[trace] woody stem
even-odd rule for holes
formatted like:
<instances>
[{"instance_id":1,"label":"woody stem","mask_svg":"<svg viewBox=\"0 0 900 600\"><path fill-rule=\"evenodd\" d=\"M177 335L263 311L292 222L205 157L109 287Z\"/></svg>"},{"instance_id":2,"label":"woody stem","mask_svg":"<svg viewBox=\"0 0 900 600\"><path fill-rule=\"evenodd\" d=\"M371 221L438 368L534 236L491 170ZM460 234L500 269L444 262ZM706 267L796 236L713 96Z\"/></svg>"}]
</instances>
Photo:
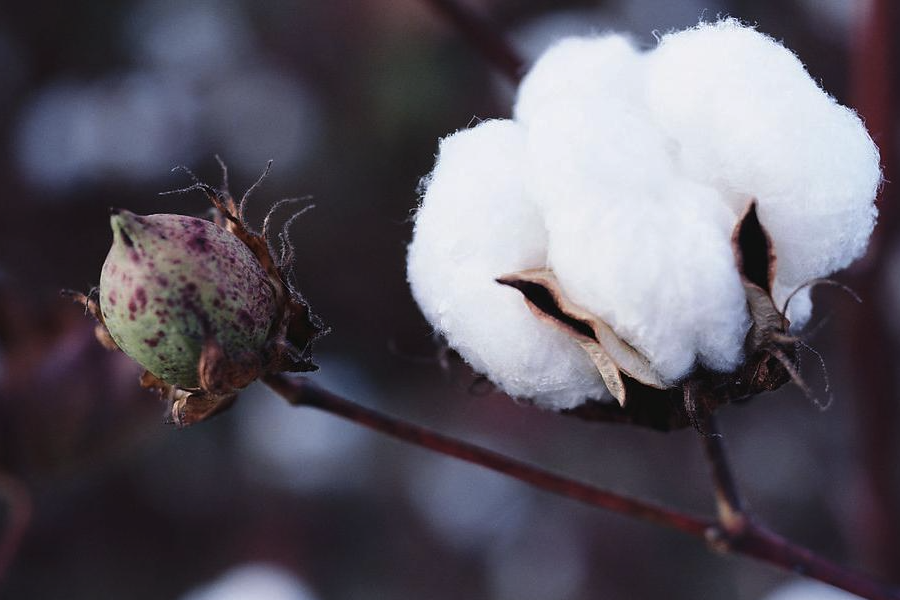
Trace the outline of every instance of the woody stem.
<instances>
[{"instance_id":1,"label":"woody stem","mask_svg":"<svg viewBox=\"0 0 900 600\"><path fill-rule=\"evenodd\" d=\"M599 488L540 468L498 453L364 407L321 388L307 379L275 374L263 377L264 382L292 405L314 407L409 443L469 462L506 475L540 489L627 516L676 530L707 542L716 550L751 556L790 572L801 573L871 600L900 600L900 589L894 589L819 556L807 549L793 544L748 519L741 531L729 530L724 521L714 521ZM718 477L728 472L721 445L713 443L712 454L721 454ZM735 508L741 504L730 504L737 495L729 491L734 485L722 485L722 500Z\"/></svg>"},{"instance_id":2,"label":"woody stem","mask_svg":"<svg viewBox=\"0 0 900 600\"><path fill-rule=\"evenodd\" d=\"M713 481L718 517L720 526L731 535L739 535L747 525L744 502L741 498L727 459L723 438L719 430L717 421L714 415L709 415L705 422L705 430L701 434L706 456L710 466Z\"/></svg>"},{"instance_id":3,"label":"woody stem","mask_svg":"<svg viewBox=\"0 0 900 600\"><path fill-rule=\"evenodd\" d=\"M524 62L518 53L488 20L456 0L427 0L435 10L442 14L482 56L502 73L514 84L518 84L523 74Z\"/></svg>"}]
</instances>

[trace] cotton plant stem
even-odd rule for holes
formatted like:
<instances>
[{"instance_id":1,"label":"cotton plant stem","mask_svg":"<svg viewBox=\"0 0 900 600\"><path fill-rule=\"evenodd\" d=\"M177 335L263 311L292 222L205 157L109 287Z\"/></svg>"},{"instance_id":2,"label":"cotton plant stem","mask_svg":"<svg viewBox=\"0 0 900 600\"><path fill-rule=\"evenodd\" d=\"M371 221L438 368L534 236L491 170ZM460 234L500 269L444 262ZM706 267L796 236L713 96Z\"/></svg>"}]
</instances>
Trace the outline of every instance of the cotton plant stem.
<instances>
[{"instance_id":1,"label":"cotton plant stem","mask_svg":"<svg viewBox=\"0 0 900 600\"><path fill-rule=\"evenodd\" d=\"M897 598L900 591L878 583L863 575L851 572L819 556L807 549L793 544L756 522L747 512L745 503L740 494L728 461L723 439L714 415L710 415L706 421L702 438L714 485L720 529L714 533L710 541L714 548L748 555L838 587L867 598Z\"/></svg>"},{"instance_id":2,"label":"cotton plant stem","mask_svg":"<svg viewBox=\"0 0 900 600\"><path fill-rule=\"evenodd\" d=\"M538 488L592 505L661 525L701 538L714 523L707 519L682 513L615 493L602 490L585 483L555 474L496 452L436 432L364 407L321 388L307 379L286 377L282 375L272 375L264 378L265 383L292 405L315 407L398 439L502 473Z\"/></svg>"},{"instance_id":3,"label":"cotton plant stem","mask_svg":"<svg viewBox=\"0 0 900 600\"><path fill-rule=\"evenodd\" d=\"M457 0L426 0L431 6L453 24L466 40L489 62L515 84L520 81L524 70L524 62L518 53L487 19L479 15Z\"/></svg>"},{"instance_id":4,"label":"cotton plant stem","mask_svg":"<svg viewBox=\"0 0 900 600\"><path fill-rule=\"evenodd\" d=\"M718 427L717 421L714 415L710 415L706 420L702 437L705 453L710 466L714 487L719 524L730 537L741 536L747 527L744 502L739 493L726 456L723 439Z\"/></svg>"},{"instance_id":5,"label":"cotton plant stem","mask_svg":"<svg viewBox=\"0 0 900 600\"><path fill-rule=\"evenodd\" d=\"M589 484L556 474L487 449L447 436L364 407L321 388L305 378L293 378L282 375L268 375L263 382L292 405L316 408L409 443L499 472L543 490L626 516L666 527L705 541L718 551L747 555L785 570L806 575L871 600L900 600L900 589L893 589L821 557L807 549L793 544L748 519L744 528L732 531L722 522L692 515L598 488ZM723 484L723 498L727 503L733 500L727 484ZM723 451L719 474L728 473Z\"/></svg>"},{"instance_id":6,"label":"cotton plant stem","mask_svg":"<svg viewBox=\"0 0 900 600\"><path fill-rule=\"evenodd\" d=\"M855 388L858 401L854 404L860 455L858 512L854 532L866 563L900 582L900 492L893 474L894 458L899 450L897 424L900 413L900 388L896 378L898 342L891 335L887 322L895 309L887 304L886 276L900 233L900 209L894 189L898 176L896 145L897 126L895 61L897 53L896 32L900 22L900 5L894 0L873 0L866 3L852 37L851 74L851 98L880 148L885 181L878 198L880 214L867 257L853 269L850 284L864 300L864 305L850 304L843 320L845 337L840 343L847 346L853 373L849 379Z\"/></svg>"},{"instance_id":7,"label":"cotton plant stem","mask_svg":"<svg viewBox=\"0 0 900 600\"><path fill-rule=\"evenodd\" d=\"M24 485L17 478L0 471L0 504L5 505L6 510L5 527L0 532L0 581L1 583L12 562L31 519L32 508L30 495Z\"/></svg>"},{"instance_id":8,"label":"cotton plant stem","mask_svg":"<svg viewBox=\"0 0 900 600\"><path fill-rule=\"evenodd\" d=\"M900 5L894 0L872 0L860 4L860 14L851 38L852 42L850 58L850 98L854 107L863 118L870 133L879 147L886 184L878 198L879 222L871 240L869 260L860 264L856 269L878 271L888 258L883 250L885 246L892 244L900 224L900 209L893 200L891 190L896 181L893 177L896 170L896 133L897 117L895 107L896 92L895 61L898 48L895 41L897 28L900 24Z\"/></svg>"}]
</instances>

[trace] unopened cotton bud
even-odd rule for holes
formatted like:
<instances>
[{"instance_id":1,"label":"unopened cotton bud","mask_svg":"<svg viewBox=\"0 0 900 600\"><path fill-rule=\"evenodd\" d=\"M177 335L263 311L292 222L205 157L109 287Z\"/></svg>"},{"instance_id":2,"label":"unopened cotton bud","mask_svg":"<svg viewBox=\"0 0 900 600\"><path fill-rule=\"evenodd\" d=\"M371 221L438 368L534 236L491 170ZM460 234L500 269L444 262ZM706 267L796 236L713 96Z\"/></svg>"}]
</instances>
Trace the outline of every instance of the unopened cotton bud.
<instances>
[{"instance_id":1,"label":"unopened cotton bud","mask_svg":"<svg viewBox=\"0 0 900 600\"><path fill-rule=\"evenodd\" d=\"M213 339L231 361L252 360L260 352L270 332L276 309L272 287L260 263L246 245L232 233L207 220L174 214L139 216L127 211L115 211L110 220L115 239L102 269L100 287L100 307L109 333L121 349L159 379L181 388L195 388L199 386L198 367L204 342Z\"/></svg>"}]
</instances>

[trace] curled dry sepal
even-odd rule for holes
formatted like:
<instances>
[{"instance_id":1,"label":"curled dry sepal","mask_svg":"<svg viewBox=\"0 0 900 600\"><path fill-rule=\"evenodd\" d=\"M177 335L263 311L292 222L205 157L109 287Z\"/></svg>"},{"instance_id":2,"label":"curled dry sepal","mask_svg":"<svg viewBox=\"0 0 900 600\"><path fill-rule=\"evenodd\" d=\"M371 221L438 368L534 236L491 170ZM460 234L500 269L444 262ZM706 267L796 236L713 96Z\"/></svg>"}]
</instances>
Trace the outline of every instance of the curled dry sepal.
<instances>
[{"instance_id":1,"label":"curled dry sepal","mask_svg":"<svg viewBox=\"0 0 900 600\"><path fill-rule=\"evenodd\" d=\"M498 277L497 282L520 291L528 307L536 317L572 337L587 354L597 369L607 389L618 403L588 402L564 412L583 418L633 423L661 430L678 428L689 424L702 429L703 417L721 405L777 389L791 380L806 388L796 369L797 338L789 333L790 324L783 310L779 310L772 296L777 264L770 237L758 219L755 202L751 202L733 232L732 244L752 323L744 341L745 362L735 373L719 373L702 368L696 369L684 380L675 385L667 385L647 357L618 336L606 322L570 301L550 269L531 269Z\"/></svg>"},{"instance_id":2,"label":"curled dry sepal","mask_svg":"<svg viewBox=\"0 0 900 600\"><path fill-rule=\"evenodd\" d=\"M244 206L253 186L237 204L227 189L227 173L221 189L198 182L182 191L198 189L205 192L217 211L215 221L174 214L139 215L113 208L111 218L114 241L102 270L100 286L87 294L72 293L98 321L97 336L106 347L120 349L146 368L140 384L155 390L168 402L171 421L180 426L195 424L231 406L239 390L266 373L311 371L316 368L312 361L312 343L326 331L292 283L289 274L294 252L287 235L288 220L279 236L280 247L277 253L269 225L273 212L287 201L277 203L265 218L262 232L254 232L244 220Z\"/></svg>"},{"instance_id":3,"label":"curled dry sepal","mask_svg":"<svg viewBox=\"0 0 900 600\"><path fill-rule=\"evenodd\" d=\"M877 215L874 200L881 181L878 150L858 116L822 90L791 51L764 34L730 19L664 35L657 47L644 52L623 35L562 39L537 60L518 90L512 118L487 121L442 139L434 170L425 180L408 259L408 277L415 299L432 325L465 360L510 395L549 409L668 428L682 426L720 402L745 397L795 378L795 333L808 321L811 309L810 287L863 255Z\"/></svg>"}]
</instances>

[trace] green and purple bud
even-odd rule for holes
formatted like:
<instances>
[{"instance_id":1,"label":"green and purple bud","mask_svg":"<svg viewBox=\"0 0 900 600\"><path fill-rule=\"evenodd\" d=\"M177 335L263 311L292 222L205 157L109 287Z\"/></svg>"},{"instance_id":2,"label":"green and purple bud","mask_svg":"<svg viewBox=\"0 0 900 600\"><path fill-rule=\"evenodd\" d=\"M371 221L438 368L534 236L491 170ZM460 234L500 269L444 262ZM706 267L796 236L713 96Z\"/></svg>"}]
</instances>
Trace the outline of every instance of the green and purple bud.
<instances>
[{"instance_id":1,"label":"green and purple bud","mask_svg":"<svg viewBox=\"0 0 900 600\"><path fill-rule=\"evenodd\" d=\"M114 210L111 217L114 240L101 272L99 301L103 319L111 337L124 352L161 380L178 387L187 389L200 387L198 369L204 344L212 339L228 359L237 362L258 359L268 339L276 317L277 307L272 283L257 257L238 236L212 222L197 218L171 214L139 216L125 210Z\"/></svg>"}]
</instances>

